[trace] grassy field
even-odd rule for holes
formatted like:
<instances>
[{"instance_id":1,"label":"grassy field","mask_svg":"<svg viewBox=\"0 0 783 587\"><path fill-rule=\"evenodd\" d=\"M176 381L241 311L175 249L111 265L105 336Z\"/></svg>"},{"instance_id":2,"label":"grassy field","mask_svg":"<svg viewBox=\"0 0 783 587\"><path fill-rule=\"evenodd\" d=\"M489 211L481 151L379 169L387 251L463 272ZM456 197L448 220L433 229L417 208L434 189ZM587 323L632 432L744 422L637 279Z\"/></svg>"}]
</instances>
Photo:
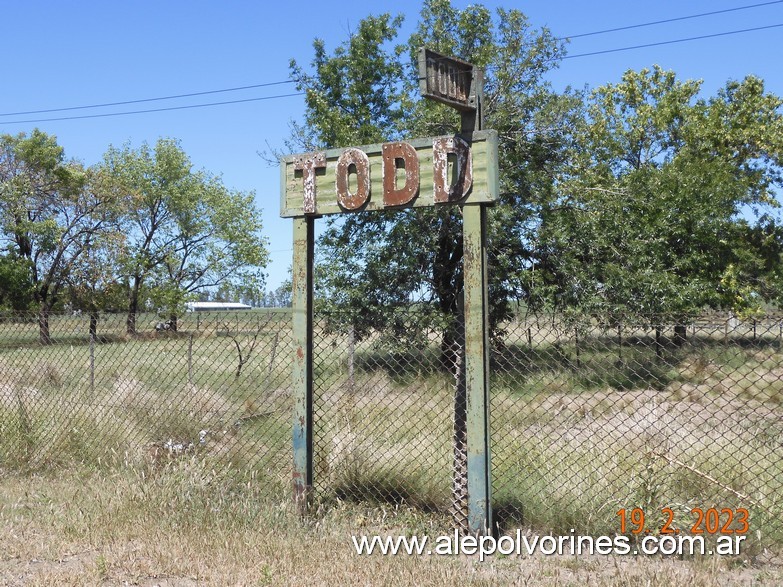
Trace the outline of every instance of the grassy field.
<instances>
[{"instance_id":1,"label":"grassy field","mask_svg":"<svg viewBox=\"0 0 783 587\"><path fill-rule=\"evenodd\" d=\"M748 508L752 529L742 557L691 559L579 557L498 557L482 564L470 557L360 557L352 552L350 534L448 534L451 491L453 379L438 367L438 347L392 348L375 338L356 343L350 376L347 337L321 332L316 340L315 425L316 507L304 523L292 510L289 493L291 462L290 327L286 313L273 313L185 317L178 333L156 333L150 325L137 337L125 337L123 320L99 325L100 343L89 345L86 317L52 320L53 346L38 346L36 323L0 323L0 522L9 542L0 564L0 584L281 585L313 584L624 585L780 585L783 540L783 357L777 330L744 331L732 339L721 332L693 336L682 349L665 339L657 350L649 333L626 332L622 341L598 332L578 340L545 328L528 337L521 325L493 355L491 410L494 508L500 532L520 528L536 534L617 534L619 509L642 508L656 525L662 522L661 508L672 507L679 523L695 508Z\"/></svg>"},{"instance_id":2,"label":"grassy field","mask_svg":"<svg viewBox=\"0 0 783 587\"><path fill-rule=\"evenodd\" d=\"M693 559L650 557L568 556L496 557L480 562L476 556L360 556L355 554L350 537L355 534L408 535L414 533L434 535L440 531L434 517L406 508L377 508L348 503L336 504L303 521L292 509L287 492L271 497L252 476L209 470L196 460L178 462L163 475L144 477L126 470L107 475L80 466L45 475L6 475L0 478L0 531L4 537L0 562L0 584L12 586L57 585L143 586L252 585L493 586L497 585L606 587L663 585L722 586L777 586L783 579L779 559L701 557Z\"/></svg>"}]
</instances>

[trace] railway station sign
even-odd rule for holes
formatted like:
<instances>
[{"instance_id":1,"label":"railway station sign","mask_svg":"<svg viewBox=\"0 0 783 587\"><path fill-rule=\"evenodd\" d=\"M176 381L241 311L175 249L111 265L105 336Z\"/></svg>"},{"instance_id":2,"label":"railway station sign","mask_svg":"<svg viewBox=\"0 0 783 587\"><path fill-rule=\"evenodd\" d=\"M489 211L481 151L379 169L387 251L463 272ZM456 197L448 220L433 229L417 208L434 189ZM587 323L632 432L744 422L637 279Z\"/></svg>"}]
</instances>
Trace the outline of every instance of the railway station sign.
<instances>
[{"instance_id":1,"label":"railway station sign","mask_svg":"<svg viewBox=\"0 0 783 587\"><path fill-rule=\"evenodd\" d=\"M451 203L466 204L493 203L497 197L498 140L496 131L477 131L470 133L321 151L289 156L281 159L281 217L314 216L391 208L432 206Z\"/></svg>"},{"instance_id":2,"label":"railway station sign","mask_svg":"<svg viewBox=\"0 0 783 587\"><path fill-rule=\"evenodd\" d=\"M455 291L460 300L464 343L454 351L455 372L452 487L454 524L473 534L490 533L492 525L489 409L488 267L486 245L487 207L499 197L498 133L482 128L483 71L469 63L422 48L419 61L422 96L442 102L461 112L460 134L319 151L281 158L281 216L293 218L292 292L294 353L292 376L293 404L293 481L295 501L306 510L313 485L314 297L315 221L322 215L415 207L461 206L463 286Z\"/></svg>"}]
</instances>

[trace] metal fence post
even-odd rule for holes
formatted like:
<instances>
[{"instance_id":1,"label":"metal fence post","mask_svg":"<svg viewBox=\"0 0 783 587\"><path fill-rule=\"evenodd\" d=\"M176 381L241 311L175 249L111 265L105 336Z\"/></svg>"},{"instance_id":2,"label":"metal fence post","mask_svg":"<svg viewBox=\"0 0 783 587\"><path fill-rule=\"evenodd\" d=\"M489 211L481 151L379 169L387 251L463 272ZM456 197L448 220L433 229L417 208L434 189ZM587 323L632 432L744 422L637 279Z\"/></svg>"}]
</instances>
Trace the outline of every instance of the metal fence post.
<instances>
[{"instance_id":1,"label":"metal fence post","mask_svg":"<svg viewBox=\"0 0 783 587\"><path fill-rule=\"evenodd\" d=\"M467 400L468 498L468 528L471 533L491 532L492 525L491 504L491 479L489 413L489 367L486 242L486 207L482 205L465 205L463 209L464 282L465 358L464 368Z\"/></svg>"},{"instance_id":2,"label":"metal fence post","mask_svg":"<svg viewBox=\"0 0 783 587\"><path fill-rule=\"evenodd\" d=\"M90 333L89 346L90 379L90 388L91 398L94 393L95 389L95 336L93 333Z\"/></svg>"},{"instance_id":3,"label":"metal fence post","mask_svg":"<svg viewBox=\"0 0 783 587\"><path fill-rule=\"evenodd\" d=\"M190 333L188 343L188 381L189 385L193 386L193 365L192 361L193 341L193 335L194 334Z\"/></svg>"},{"instance_id":4,"label":"metal fence post","mask_svg":"<svg viewBox=\"0 0 783 587\"><path fill-rule=\"evenodd\" d=\"M352 394L355 386L354 372L355 368L355 329L353 323L349 326L348 339L348 374L349 388Z\"/></svg>"},{"instance_id":5,"label":"metal fence post","mask_svg":"<svg viewBox=\"0 0 783 587\"><path fill-rule=\"evenodd\" d=\"M279 332L276 332L274 338L268 370L268 374L270 377L272 376L275 362L277 349L279 341Z\"/></svg>"},{"instance_id":6,"label":"metal fence post","mask_svg":"<svg viewBox=\"0 0 783 587\"><path fill-rule=\"evenodd\" d=\"M293 221L293 260L292 283L293 333L294 347L292 384L293 394L293 447L294 467L293 474L294 496L303 512L307 507L313 481L313 282L314 222L313 217L295 217Z\"/></svg>"}]
</instances>

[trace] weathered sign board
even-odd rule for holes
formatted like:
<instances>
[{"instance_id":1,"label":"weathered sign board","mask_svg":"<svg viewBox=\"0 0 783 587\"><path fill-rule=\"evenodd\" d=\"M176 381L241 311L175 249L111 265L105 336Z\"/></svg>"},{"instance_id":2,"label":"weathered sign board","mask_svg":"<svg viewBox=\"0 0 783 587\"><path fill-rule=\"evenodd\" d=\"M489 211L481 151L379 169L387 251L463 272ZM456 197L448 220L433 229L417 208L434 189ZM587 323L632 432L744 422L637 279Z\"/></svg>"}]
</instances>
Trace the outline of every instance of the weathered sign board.
<instances>
[{"instance_id":1,"label":"weathered sign board","mask_svg":"<svg viewBox=\"0 0 783 587\"><path fill-rule=\"evenodd\" d=\"M443 204L477 204L494 202L496 198L498 149L497 132L491 131L478 131L464 135L453 135L314 152L285 157L281 161L281 217L319 216L358 211L369 211L389 208L433 206Z\"/></svg>"}]
</instances>

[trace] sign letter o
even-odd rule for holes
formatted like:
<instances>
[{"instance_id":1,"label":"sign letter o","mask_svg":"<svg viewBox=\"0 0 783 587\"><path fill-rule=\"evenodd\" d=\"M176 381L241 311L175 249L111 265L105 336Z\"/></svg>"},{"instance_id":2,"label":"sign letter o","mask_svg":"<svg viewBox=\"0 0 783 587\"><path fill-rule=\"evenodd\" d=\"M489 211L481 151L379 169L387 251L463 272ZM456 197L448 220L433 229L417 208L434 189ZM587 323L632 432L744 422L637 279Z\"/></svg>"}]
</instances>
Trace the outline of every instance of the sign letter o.
<instances>
[{"instance_id":1,"label":"sign letter o","mask_svg":"<svg viewBox=\"0 0 783 587\"><path fill-rule=\"evenodd\" d=\"M356 210L366 203L370 194L369 159L366 153L356 148L347 148L340 156L337 162L335 183L338 203L347 210ZM349 191L349 174L355 170L357 178L357 186L355 194ZM352 164L355 169L351 169Z\"/></svg>"}]
</instances>

